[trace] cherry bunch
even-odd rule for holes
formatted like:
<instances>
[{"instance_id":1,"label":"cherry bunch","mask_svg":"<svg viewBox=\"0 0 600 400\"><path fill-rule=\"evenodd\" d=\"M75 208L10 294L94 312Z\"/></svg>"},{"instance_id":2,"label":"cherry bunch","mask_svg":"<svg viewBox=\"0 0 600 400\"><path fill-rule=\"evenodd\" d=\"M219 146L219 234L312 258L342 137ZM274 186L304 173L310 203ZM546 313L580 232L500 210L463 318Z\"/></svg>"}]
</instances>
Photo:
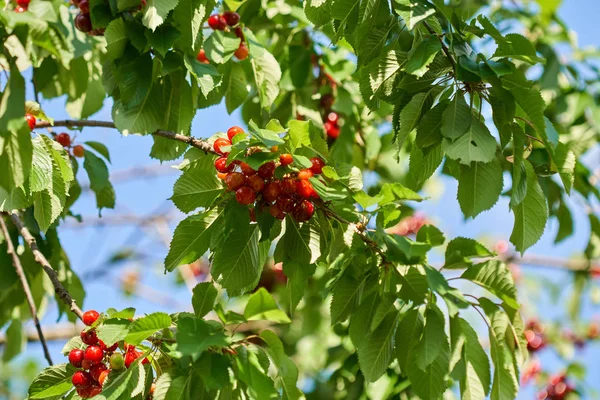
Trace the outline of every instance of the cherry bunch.
<instances>
[{"instance_id":1,"label":"cherry bunch","mask_svg":"<svg viewBox=\"0 0 600 400\"><path fill-rule=\"evenodd\" d=\"M18 0L16 1L17 5L14 9L15 12L21 13L27 11L29 6L30 0Z\"/></svg>"},{"instance_id":2,"label":"cherry bunch","mask_svg":"<svg viewBox=\"0 0 600 400\"><path fill-rule=\"evenodd\" d=\"M558 374L551 377L546 387L537 393L536 398L539 400L561 400L565 399L568 394L574 392L575 388L568 382L565 374Z\"/></svg>"},{"instance_id":3,"label":"cherry bunch","mask_svg":"<svg viewBox=\"0 0 600 400\"><path fill-rule=\"evenodd\" d=\"M71 149L73 156L80 158L84 157L85 151L82 145L78 145L72 146L72 139L68 133L62 133L56 135L55 140L60 144L67 149Z\"/></svg>"},{"instance_id":4,"label":"cherry bunch","mask_svg":"<svg viewBox=\"0 0 600 400\"><path fill-rule=\"evenodd\" d=\"M542 349L546 346L546 342L544 334L543 335L544 327L539 322L535 320L531 320L526 324L526 328L524 333L527 343L527 348L529 352L534 353Z\"/></svg>"},{"instance_id":5,"label":"cherry bunch","mask_svg":"<svg viewBox=\"0 0 600 400\"><path fill-rule=\"evenodd\" d=\"M102 393L102 387L111 371L121 371L124 367L127 368L137 359L141 357L142 353L136 350L134 346L124 344L125 351L125 355L116 351L119 347L119 343L115 343L108 347L102 340L98 339L95 329L83 329L80 335L82 342L88 346L84 349L74 349L69 352L68 357L69 361L74 367L79 369L72 375L72 382L78 394L82 398L90 398ZM96 310L85 311L82 319L83 323L88 326L93 325L98 319L100 315ZM148 361L146 358L141 362L146 365Z\"/></svg>"},{"instance_id":6,"label":"cherry bunch","mask_svg":"<svg viewBox=\"0 0 600 400\"><path fill-rule=\"evenodd\" d=\"M234 54L238 60L242 61L248 57L249 50L245 42L245 38L242 27L240 25L239 27L240 15L233 11L225 11L224 13L211 15L208 19L208 24L211 29L224 31L230 28L234 28L233 30L236 36L241 39L240 45ZM206 57L204 50L201 49L197 57L198 61L204 63L208 63L209 61Z\"/></svg>"},{"instance_id":7,"label":"cherry bunch","mask_svg":"<svg viewBox=\"0 0 600 400\"><path fill-rule=\"evenodd\" d=\"M271 215L278 219L284 219L288 213L298 222L304 222L311 219L315 211L315 207L311 199L319 199L318 195L309 179L315 175L321 174L325 162L317 157L310 158L311 167L300 171L287 173L280 179L274 177L275 170L278 166L273 160L263 164L256 170L244 162L236 160L228 164L227 157L229 153L224 150L225 147L231 146L233 137L244 132L242 128L235 126L228 130L227 134L229 139L219 138L213 144L214 151L221 156L215 162L215 168L218 173L218 177L223 180L229 190L235 192L236 201L240 204L250 206L255 205L249 210L252 221L256 220L255 207L259 206L261 210L268 208ZM294 160L291 154L286 153L280 155L278 164L282 167L290 166Z\"/></svg>"}]
</instances>

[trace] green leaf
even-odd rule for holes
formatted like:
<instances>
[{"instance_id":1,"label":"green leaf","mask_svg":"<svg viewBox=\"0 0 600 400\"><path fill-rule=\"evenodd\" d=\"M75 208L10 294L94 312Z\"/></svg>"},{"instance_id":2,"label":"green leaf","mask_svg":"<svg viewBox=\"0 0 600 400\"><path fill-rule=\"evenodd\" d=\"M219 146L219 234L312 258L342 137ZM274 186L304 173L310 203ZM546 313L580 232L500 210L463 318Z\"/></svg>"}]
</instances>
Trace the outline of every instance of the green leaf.
<instances>
[{"instance_id":1,"label":"green leaf","mask_svg":"<svg viewBox=\"0 0 600 400\"><path fill-rule=\"evenodd\" d=\"M51 180L51 187L43 190L34 194L34 216L39 226L41 231L45 233L54 222L61 214L64 208L66 201L67 186L61 174L57 169L57 167L54 163L51 177L47 177Z\"/></svg>"},{"instance_id":2,"label":"green leaf","mask_svg":"<svg viewBox=\"0 0 600 400\"><path fill-rule=\"evenodd\" d=\"M490 371L490 365L488 357L480 342L476 332L469 324L466 320L458 317L456 326L453 323L453 328L457 326L464 337L464 344L463 357L465 364L465 376L460 380L460 384L462 399L467 400L484 400L489 393L491 380Z\"/></svg>"},{"instance_id":3,"label":"green leaf","mask_svg":"<svg viewBox=\"0 0 600 400\"><path fill-rule=\"evenodd\" d=\"M185 52L192 50L197 54L202 37L202 25L206 17L214 6L214 1L194 0L180 0L173 12L172 17L178 29L182 33L176 45Z\"/></svg>"},{"instance_id":4,"label":"green leaf","mask_svg":"<svg viewBox=\"0 0 600 400\"><path fill-rule=\"evenodd\" d=\"M23 326L22 322L18 319L13 319L5 332L5 342L3 345L2 361L6 363L10 362L13 358L21 353L25 349L26 343L27 338L23 331Z\"/></svg>"},{"instance_id":5,"label":"green leaf","mask_svg":"<svg viewBox=\"0 0 600 400\"><path fill-rule=\"evenodd\" d=\"M417 145L413 150L417 147L422 148L433 146L441 142L442 140L441 128L443 121L443 116L450 103L447 101L442 101L426 113L421 120L418 127L415 141Z\"/></svg>"},{"instance_id":6,"label":"green leaf","mask_svg":"<svg viewBox=\"0 0 600 400\"><path fill-rule=\"evenodd\" d=\"M269 330L265 330L260 335L267 345L266 351L274 364L278 371L278 377L281 383L283 394L283 399L292 400L298 400L303 396L302 392L297 388L298 374L298 370L296 366L292 361L285 353L283 345L281 341L276 334Z\"/></svg>"},{"instance_id":7,"label":"green leaf","mask_svg":"<svg viewBox=\"0 0 600 400\"><path fill-rule=\"evenodd\" d=\"M505 36L504 39L498 42L498 46L492 58L496 59L507 58L511 58L521 60L530 63L530 64L545 63L544 59L537 56L535 49L532 43L526 38L522 34L510 33Z\"/></svg>"},{"instance_id":8,"label":"green leaf","mask_svg":"<svg viewBox=\"0 0 600 400\"><path fill-rule=\"evenodd\" d=\"M379 99L385 95L391 94L395 79L401 71L407 60L407 56L406 52L395 49L390 49L374 60L362 68L360 79L360 88L365 102L371 110L375 110L379 108Z\"/></svg>"},{"instance_id":9,"label":"green leaf","mask_svg":"<svg viewBox=\"0 0 600 400\"><path fill-rule=\"evenodd\" d=\"M574 180L575 167L577 162L576 157L572 150L567 145L562 143L558 143L552 160L556 167L567 194L570 194L573 186Z\"/></svg>"},{"instance_id":10,"label":"green leaf","mask_svg":"<svg viewBox=\"0 0 600 400\"><path fill-rule=\"evenodd\" d=\"M262 108L270 108L275 101L279 93L279 85L282 75L280 66L275 57L260 44L252 34L248 34L247 39L250 53L250 59Z\"/></svg>"},{"instance_id":11,"label":"green leaf","mask_svg":"<svg viewBox=\"0 0 600 400\"><path fill-rule=\"evenodd\" d=\"M158 331L170 327L172 322L168 314L159 312L156 312L135 320L131 325L129 329L129 332L125 339L128 344L139 344Z\"/></svg>"},{"instance_id":12,"label":"green leaf","mask_svg":"<svg viewBox=\"0 0 600 400\"><path fill-rule=\"evenodd\" d=\"M174 27L170 25L163 25L159 27L153 32L146 30L145 35L147 39L148 46L150 46L155 52L163 57L165 57L168 51L172 48L174 44L180 36L180 32Z\"/></svg>"},{"instance_id":13,"label":"green leaf","mask_svg":"<svg viewBox=\"0 0 600 400\"><path fill-rule=\"evenodd\" d=\"M490 352L494 367L492 389L490 399L495 400L515 399L518 391L518 380L515 373L510 350L501 342L492 329L489 329L490 345Z\"/></svg>"},{"instance_id":14,"label":"green leaf","mask_svg":"<svg viewBox=\"0 0 600 400\"><path fill-rule=\"evenodd\" d=\"M265 320L277 323L291 323L290 318L277 305L272 295L262 286L260 289L250 296L244 310L244 317L248 320Z\"/></svg>"},{"instance_id":15,"label":"green leaf","mask_svg":"<svg viewBox=\"0 0 600 400\"><path fill-rule=\"evenodd\" d=\"M439 229L432 225L423 225L419 230L417 234L416 240L419 242L424 242L429 244L432 246L440 246L444 244L445 238L443 234Z\"/></svg>"},{"instance_id":16,"label":"green leaf","mask_svg":"<svg viewBox=\"0 0 600 400\"><path fill-rule=\"evenodd\" d=\"M430 5L428 3L417 0L395 0L393 4L396 11L402 18L406 24L409 30L413 30L418 23L435 14L435 9Z\"/></svg>"},{"instance_id":17,"label":"green leaf","mask_svg":"<svg viewBox=\"0 0 600 400\"><path fill-rule=\"evenodd\" d=\"M90 151L85 150L84 157L84 168L88 175L90 182L90 189L96 194L97 208L102 209L103 207L114 208L114 198L110 196L106 202L106 191L113 193L112 185L109 180L109 172L106 163L100 158Z\"/></svg>"},{"instance_id":18,"label":"green leaf","mask_svg":"<svg viewBox=\"0 0 600 400\"><path fill-rule=\"evenodd\" d=\"M245 73L241 64L237 63L230 63L230 68L224 76L224 84L226 89L225 98L225 103L227 111L230 114L244 103L249 94L248 88L248 84Z\"/></svg>"},{"instance_id":19,"label":"green leaf","mask_svg":"<svg viewBox=\"0 0 600 400\"><path fill-rule=\"evenodd\" d=\"M152 133L161 128L163 124L165 110L162 101L162 87L156 82L143 96L139 101L136 101L136 106L130 107L123 103L123 99L116 100L113 105L112 116L118 130L125 135L132 133L147 134ZM141 87L140 83L144 83L145 79L135 79L135 82Z\"/></svg>"},{"instance_id":20,"label":"green leaf","mask_svg":"<svg viewBox=\"0 0 600 400\"><path fill-rule=\"evenodd\" d=\"M129 41L124 20L120 18L116 18L106 28L104 35L107 43L107 54L112 60L122 57L125 51L126 46Z\"/></svg>"},{"instance_id":21,"label":"green leaf","mask_svg":"<svg viewBox=\"0 0 600 400\"><path fill-rule=\"evenodd\" d=\"M72 376L75 371L75 368L69 364L61 364L45 368L33 381L29 388L28 395L30 399L44 399L50 397L62 395L73 388L71 381Z\"/></svg>"},{"instance_id":22,"label":"green leaf","mask_svg":"<svg viewBox=\"0 0 600 400\"><path fill-rule=\"evenodd\" d=\"M215 175L213 160L213 156L203 156L187 169L175 183L173 191L173 196L170 198L178 209L184 212L190 212L200 207L209 208L223 191L223 186L221 182Z\"/></svg>"},{"instance_id":23,"label":"green leaf","mask_svg":"<svg viewBox=\"0 0 600 400\"><path fill-rule=\"evenodd\" d=\"M512 207L515 217L514 227L509 240L514 244L517 250L522 253L537 242L544 232L548 216L548 205L546 199L533 168L529 162L525 162L526 169L527 189L527 194L521 203Z\"/></svg>"},{"instance_id":24,"label":"green leaf","mask_svg":"<svg viewBox=\"0 0 600 400\"><path fill-rule=\"evenodd\" d=\"M178 329L176 334L177 350L186 355L198 355L205 351L210 347L222 348L229 345L228 339L222 331L216 329L215 326L205 321L194 316L186 316L178 318L177 325Z\"/></svg>"},{"instance_id":25,"label":"green leaf","mask_svg":"<svg viewBox=\"0 0 600 400\"><path fill-rule=\"evenodd\" d=\"M465 217L475 217L482 212L492 208L498 200L503 188L503 172L499 159L495 158L491 162L487 163L474 162L471 166L461 166L461 173L459 178L458 195L458 200L462 211Z\"/></svg>"},{"instance_id":26,"label":"green leaf","mask_svg":"<svg viewBox=\"0 0 600 400\"><path fill-rule=\"evenodd\" d=\"M511 273L503 262L496 260L490 260L469 267L461 276L461 278L469 280L483 287L498 297L511 307L517 309L520 307L517 299L517 291Z\"/></svg>"},{"instance_id":27,"label":"green leaf","mask_svg":"<svg viewBox=\"0 0 600 400\"><path fill-rule=\"evenodd\" d=\"M414 368L414 365L409 364L414 360L414 352L422 333L424 325L423 318L417 309L411 309L404 314L399 321L396 333L395 345L395 351L401 371L405 374L410 368Z\"/></svg>"},{"instance_id":28,"label":"green leaf","mask_svg":"<svg viewBox=\"0 0 600 400\"><path fill-rule=\"evenodd\" d=\"M473 264L470 258L479 258L490 257L495 255L480 243L470 238L458 237L449 242L445 252L445 262L444 269L455 269L466 268Z\"/></svg>"},{"instance_id":29,"label":"green leaf","mask_svg":"<svg viewBox=\"0 0 600 400\"><path fill-rule=\"evenodd\" d=\"M429 148L421 149L414 145L410 155L409 166L409 173L415 181L417 187L418 187L430 178L435 172L441 163L444 156L441 143L438 144ZM423 118L423 120L429 117L427 113Z\"/></svg>"},{"instance_id":30,"label":"green leaf","mask_svg":"<svg viewBox=\"0 0 600 400\"><path fill-rule=\"evenodd\" d=\"M420 304L424 302L427 293L429 288L426 276L418 266L412 266L407 269L406 275L401 276L400 281L402 285L398 297L406 301L409 300L416 304Z\"/></svg>"},{"instance_id":31,"label":"green leaf","mask_svg":"<svg viewBox=\"0 0 600 400\"><path fill-rule=\"evenodd\" d=\"M119 341L124 340L127 335L129 331L129 327L131 323L128 319L124 319L121 317L112 317L104 321L96 328L97 332L98 338L104 342L109 346Z\"/></svg>"},{"instance_id":32,"label":"green leaf","mask_svg":"<svg viewBox=\"0 0 600 400\"><path fill-rule=\"evenodd\" d=\"M192 303L194 310L195 314L198 318L202 318L212 310L215 304L216 299L218 294L217 290L211 282L203 282L196 285L193 290Z\"/></svg>"},{"instance_id":33,"label":"green leaf","mask_svg":"<svg viewBox=\"0 0 600 400\"><path fill-rule=\"evenodd\" d=\"M359 303L364 286L364 281L359 281L349 276L349 274L344 274L337 282L334 287L332 293L332 299L330 308L332 325L346 320Z\"/></svg>"},{"instance_id":34,"label":"green leaf","mask_svg":"<svg viewBox=\"0 0 600 400\"><path fill-rule=\"evenodd\" d=\"M528 119L533 125L538 134L543 139L547 146L550 145L546 135L546 125L544 117L544 111L546 106L539 90L531 88L524 88L519 86L515 86L509 90L513 95L517 103L523 111Z\"/></svg>"},{"instance_id":35,"label":"green leaf","mask_svg":"<svg viewBox=\"0 0 600 400\"><path fill-rule=\"evenodd\" d=\"M395 131L395 140L397 144L397 148L400 149L408 136L418 125L422 115L427 109L429 107L430 97L430 93L417 93L401 112L400 115L400 127L398 131Z\"/></svg>"},{"instance_id":36,"label":"green leaf","mask_svg":"<svg viewBox=\"0 0 600 400\"><path fill-rule=\"evenodd\" d=\"M427 72L429 66L433 61L436 55L442 48L439 39L435 36L430 36L430 37L421 42L415 49L408 54L408 60L404 69L404 71L420 78Z\"/></svg>"},{"instance_id":37,"label":"green leaf","mask_svg":"<svg viewBox=\"0 0 600 400\"><path fill-rule=\"evenodd\" d=\"M438 356L444 346L448 347L448 339L445 332L445 319L443 314L436 305L430 305L425 312L425 325L423 335L415 349L417 365L421 370L425 370Z\"/></svg>"},{"instance_id":38,"label":"green leaf","mask_svg":"<svg viewBox=\"0 0 600 400\"><path fill-rule=\"evenodd\" d=\"M285 220L285 233L278 243L275 254L277 259L283 259L285 257L304 265L315 263L321 257L320 237L320 233L317 226L312 223L303 223L301 225L290 217Z\"/></svg>"},{"instance_id":39,"label":"green leaf","mask_svg":"<svg viewBox=\"0 0 600 400\"><path fill-rule=\"evenodd\" d=\"M442 116L441 126L440 128L442 135L450 139L455 139L460 137L468 131L472 122L472 118L471 109L465 100L463 95L457 94L450 104L445 110Z\"/></svg>"},{"instance_id":40,"label":"green leaf","mask_svg":"<svg viewBox=\"0 0 600 400\"><path fill-rule=\"evenodd\" d=\"M408 377L412 385L412 389L416 395L423 399L440 399L446 388L446 376L449 371L449 346L444 344L438 356L424 371L413 365L409 366L406 371Z\"/></svg>"},{"instance_id":41,"label":"green leaf","mask_svg":"<svg viewBox=\"0 0 600 400\"><path fill-rule=\"evenodd\" d=\"M478 120L473 120L471 125L467 132L451 143L448 139L444 140L446 155L451 158L457 160L462 164L468 165L472 162L488 162L492 161L495 155L497 143L484 123Z\"/></svg>"},{"instance_id":42,"label":"green leaf","mask_svg":"<svg viewBox=\"0 0 600 400\"><path fill-rule=\"evenodd\" d=\"M141 363L144 357L140 357L125 371L120 373L112 372L108 377L106 381L101 394L95 397L99 400L115 400L127 398L135 398L135 393L139 394L145 386L146 374L145 369Z\"/></svg>"},{"instance_id":43,"label":"green leaf","mask_svg":"<svg viewBox=\"0 0 600 400\"><path fill-rule=\"evenodd\" d=\"M308 19L317 27L324 25L331 21L330 6L331 2L328 0L306 0L303 4L305 14Z\"/></svg>"},{"instance_id":44,"label":"green leaf","mask_svg":"<svg viewBox=\"0 0 600 400\"><path fill-rule=\"evenodd\" d=\"M259 280L267 256L270 243L266 241L259 242L260 230L256 224L247 230L239 232L233 232L227 240L227 246L222 246L215 251L211 272L212 276L228 291L246 291L255 287Z\"/></svg>"},{"instance_id":45,"label":"green leaf","mask_svg":"<svg viewBox=\"0 0 600 400\"><path fill-rule=\"evenodd\" d=\"M198 62L196 58L191 56L186 56L184 59L184 63L187 69L198 81L202 93L204 97L208 98L209 94L214 93L213 91L221 84L221 75L217 69L212 65ZM231 65L231 69L236 68Z\"/></svg>"},{"instance_id":46,"label":"green leaf","mask_svg":"<svg viewBox=\"0 0 600 400\"><path fill-rule=\"evenodd\" d=\"M215 30L206 40L203 46L207 57L210 61L219 64L224 64L232 58L236 50L239 48L241 40L233 34L218 30Z\"/></svg>"},{"instance_id":47,"label":"green leaf","mask_svg":"<svg viewBox=\"0 0 600 400\"><path fill-rule=\"evenodd\" d=\"M394 308L394 311L388 313L380 325L374 331L369 334L358 348L358 356L360 368L368 382L374 382L382 376L393 358L395 337L396 330L398 323L398 315Z\"/></svg>"},{"instance_id":48,"label":"green leaf","mask_svg":"<svg viewBox=\"0 0 600 400\"><path fill-rule=\"evenodd\" d=\"M103 156L109 163L111 162L110 155L108 148L102 143L94 141L87 141L83 143L88 146Z\"/></svg>"},{"instance_id":49,"label":"green leaf","mask_svg":"<svg viewBox=\"0 0 600 400\"><path fill-rule=\"evenodd\" d=\"M279 137L278 133L268 129L260 129L252 119L249 123L249 127L254 137L259 140L268 148L284 144L286 142L281 138Z\"/></svg>"},{"instance_id":50,"label":"green leaf","mask_svg":"<svg viewBox=\"0 0 600 400\"><path fill-rule=\"evenodd\" d=\"M361 302L357 310L350 317L349 333L353 344L358 348L370 332L370 330L365 327L370 327L374 315L378 307L381 303L381 298L377 293L373 293Z\"/></svg>"},{"instance_id":51,"label":"green leaf","mask_svg":"<svg viewBox=\"0 0 600 400\"><path fill-rule=\"evenodd\" d=\"M144 9L144 14L142 18L142 21L145 26L153 31L159 26L164 23L165 20L170 11L174 9L178 5L178 0L147 0L147 3Z\"/></svg>"}]
</instances>

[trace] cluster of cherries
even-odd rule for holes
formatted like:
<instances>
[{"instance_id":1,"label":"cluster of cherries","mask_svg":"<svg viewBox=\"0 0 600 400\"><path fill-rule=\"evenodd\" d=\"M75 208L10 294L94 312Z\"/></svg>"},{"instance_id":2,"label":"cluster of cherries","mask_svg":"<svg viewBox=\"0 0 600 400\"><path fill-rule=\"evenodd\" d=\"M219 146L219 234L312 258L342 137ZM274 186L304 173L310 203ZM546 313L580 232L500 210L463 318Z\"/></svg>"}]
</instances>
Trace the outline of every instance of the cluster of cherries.
<instances>
[{"instance_id":1,"label":"cluster of cherries","mask_svg":"<svg viewBox=\"0 0 600 400\"><path fill-rule=\"evenodd\" d=\"M240 16L238 13L231 11L225 11L224 13L211 15L208 19L208 24L211 29L223 31L230 28L234 28L233 31L237 37L241 39L240 45L234 54L237 59L241 61L246 59L249 53L249 49L245 41L245 37L241 26L239 26ZM205 64L209 64L209 61L205 53L204 49L201 49L196 57L198 61Z\"/></svg>"},{"instance_id":2,"label":"cluster of cherries","mask_svg":"<svg viewBox=\"0 0 600 400\"><path fill-rule=\"evenodd\" d=\"M20 13L27 11L29 6L30 0L17 0L16 2L17 6L15 7L14 11Z\"/></svg>"},{"instance_id":3,"label":"cluster of cherries","mask_svg":"<svg viewBox=\"0 0 600 400\"><path fill-rule=\"evenodd\" d=\"M85 151L82 145L78 145L72 146L72 141L70 135L67 133L61 133L55 136L55 140L60 144L67 149L71 149L73 156L80 158L84 157Z\"/></svg>"},{"instance_id":4,"label":"cluster of cherries","mask_svg":"<svg viewBox=\"0 0 600 400\"><path fill-rule=\"evenodd\" d=\"M551 377L546 387L538 392L536 396L537 400L561 400L565 399L568 394L574 392L575 388L567 381L565 374L558 374Z\"/></svg>"},{"instance_id":5,"label":"cluster of cherries","mask_svg":"<svg viewBox=\"0 0 600 400\"><path fill-rule=\"evenodd\" d=\"M128 345L124 344L125 351L125 355L115 351L120 347L117 342L108 347L102 340L98 339L95 329L84 329L80 335L82 342L87 345L86 349L74 349L70 351L68 358L71 365L79 369L72 375L72 382L78 394L82 398L90 398L102 393L102 387L111 371L119 371L130 366L134 361L142 356L141 352L136 351L135 346ZM85 325L90 326L94 324L99 317L99 313L93 309L84 313L82 320ZM145 364L149 362L146 358L141 362Z\"/></svg>"},{"instance_id":6,"label":"cluster of cherries","mask_svg":"<svg viewBox=\"0 0 600 400\"><path fill-rule=\"evenodd\" d=\"M80 31L85 33L89 33L93 30L91 18L90 13L90 7L89 0L72 0L73 4L78 7L80 12L75 18L75 27Z\"/></svg>"},{"instance_id":7,"label":"cluster of cherries","mask_svg":"<svg viewBox=\"0 0 600 400\"><path fill-rule=\"evenodd\" d=\"M269 209L270 214L277 219L284 219L287 214L291 214L296 221L303 222L310 220L314 214L315 206L310 200L320 198L309 179L315 175L321 174L325 162L317 157L311 158L311 167L300 171L287 174L281 179L274 178L274 173L277 165L273 160L262 165L256 170L244 162L237 160L227 164L227 153L224 148L232 145L233 137L244 132L242 128L235 126L228 130L227 134L229 139L219 138L213 144L214 151L221 156L214 162L219 178L223 179L228 189L235 192L236 201L243 205L251 205L255 204ZM292 154L280 154L279 165L286 167L294 162ZM250 208L250 214L252 221L256 220L255 208Z\"/></svg>"},{"instance_id":8,"label":"cluster of cherries","mask_svg":"<svg viewBox=\"0 0 600 400\"><path fill-rule=\"evenodd\" d=\"M527 348L529 352L534 353L542 349L546 346L546 342L544 334L544 328L542 324L535 320L532 320L527 323L526 328L524 333L527 343Z\"/></svg>"}]
</instances>

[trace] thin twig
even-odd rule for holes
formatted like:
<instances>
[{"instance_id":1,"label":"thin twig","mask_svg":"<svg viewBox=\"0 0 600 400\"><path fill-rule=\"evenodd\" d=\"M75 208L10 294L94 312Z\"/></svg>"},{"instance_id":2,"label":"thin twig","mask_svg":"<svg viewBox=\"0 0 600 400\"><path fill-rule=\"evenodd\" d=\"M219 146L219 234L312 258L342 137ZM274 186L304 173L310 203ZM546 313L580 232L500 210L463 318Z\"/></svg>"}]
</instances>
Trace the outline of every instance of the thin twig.
<instances>
[{"instance_id":1,"label":"thin twig","mask_svg":"<svg viewBox=\"0 0 600 400\"><path fill-rule=\"evenodd\" d=\"M437 34L431 26L425 21L423 21L423 24L427 30L428 30L431 35L435 35L441 43L442 49L452 66L454 71L456 71L456 65L454 60L450 52L448 47L444 42L441 36Z\"/></svg>"},{"instance_id":2,"label":"thin twig","mask_svg":"<svg viewBox=\"0 0 600 400\"><path fill-rule=\"evenodd\" d=\"M19 215L17 210L14 210L10 213L12 221L27 244L30 248L34 256L35 261L40 264L52 282L56 294L70 309L79 319L82 319L83 313L69 293L65 288L60 281L57 273L43 254L39 249L36 240L24 224Z\"/></svg>"},{"instance_id":3,"label":"thin twig","mask_svg":"<svg viewBox=\"0 0 600 400\"><path fill-rule=\"evenodd\" d=\"M50 365L54 365L45 339L37 313L37 310L29 284L19 258L13 244L3 217L0 215L0 228L7 244L7 253L11 256L15 269L23 287L23 288L33 321L43 348L44 355L49 364Z\"/></svg>"}]
</instances>

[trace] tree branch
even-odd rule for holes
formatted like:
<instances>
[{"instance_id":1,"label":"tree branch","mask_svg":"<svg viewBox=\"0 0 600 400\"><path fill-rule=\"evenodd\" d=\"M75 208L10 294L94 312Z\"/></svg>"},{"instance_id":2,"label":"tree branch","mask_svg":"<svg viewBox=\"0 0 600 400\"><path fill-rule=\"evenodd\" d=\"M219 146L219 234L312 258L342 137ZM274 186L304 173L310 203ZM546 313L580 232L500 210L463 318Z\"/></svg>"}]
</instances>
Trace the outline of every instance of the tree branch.
<instances>
[{"instance_id":1,"label":"tree branch","mask_svg":"<svg viewBox=\"0 0 600 400\"><path fill-rule=\"evenodd\" d=\"M52 124L47 121L38 121L35 128L66 127L102 127L116 129L114 122L89 120L57 120ZM210 144L204 140L195 138L191 136L182 135L174 132L162 130L158 130L152 134L152 135L182 142L208 153L216 154Z\"/></svg>"},{"instance_id":2,"label":"tree branch","mask_svg":"<svg viewBox=\"0 0 600 400\"><path fill-rule=\"evenodd\" d=\"M13 210L10 214L14 224L25 241L32 251L35 261L40 264L52 282L56 294L70 309L79 319L82 319L83 313L69 293L61 283L57 273L40 250L34 237L25 226L20 217L17 210Z\"/></svg>"},{"instance_id":3,"label":"tree branch","mask_svg":"<svg viewBox=\"0 0 600 400\"><path fill-rule=\"evenodd\" d=\"M17 274L21 282L35 327L37 331L39 339L42 345L45 357L49 364L50 365L54 365L45 339L37 313L37 310L29 284L19 258L13 244L3 217L0 215L0 228L7 244L7 252L11 257Z\"/></svg>"},{"instance_id":4,"label":"tree branch","mask_svg":"<svg viewBox=\"0 0 600 400\"><path fill-rule=\"evenodd\" d=\"M454 71L456 71L456 64L450 52L448 47L444 42L441 36L437 34L429 24L425 21L423 21L423 24L430 34L436 36L440 42L444 53L450 62Z\"/></svg>"}]
</instances>

